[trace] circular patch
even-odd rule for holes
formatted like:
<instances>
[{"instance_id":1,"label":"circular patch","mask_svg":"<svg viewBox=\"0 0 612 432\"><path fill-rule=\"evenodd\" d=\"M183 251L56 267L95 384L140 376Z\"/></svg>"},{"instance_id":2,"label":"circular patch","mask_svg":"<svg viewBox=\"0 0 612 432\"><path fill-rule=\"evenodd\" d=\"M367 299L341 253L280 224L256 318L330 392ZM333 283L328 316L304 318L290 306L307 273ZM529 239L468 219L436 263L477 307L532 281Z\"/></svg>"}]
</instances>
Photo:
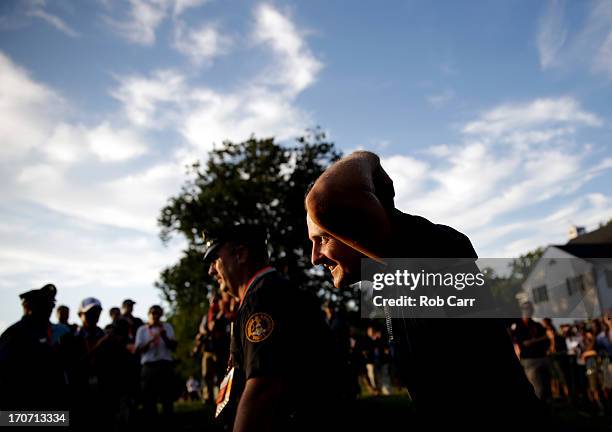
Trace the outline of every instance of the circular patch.
<instances>
[{"instance_id":1,"label":"circular patch","mask_svg":"<svg viewBox=\"0 0 612 432\"><path fill-rule=\"evenodd\" d=\"M255 313L249 317L245 326L245 333L248 340L254 343L260 342L269 337L273 330L274 326L274 321L267 313Z\"/></svg>"}]
</instances>

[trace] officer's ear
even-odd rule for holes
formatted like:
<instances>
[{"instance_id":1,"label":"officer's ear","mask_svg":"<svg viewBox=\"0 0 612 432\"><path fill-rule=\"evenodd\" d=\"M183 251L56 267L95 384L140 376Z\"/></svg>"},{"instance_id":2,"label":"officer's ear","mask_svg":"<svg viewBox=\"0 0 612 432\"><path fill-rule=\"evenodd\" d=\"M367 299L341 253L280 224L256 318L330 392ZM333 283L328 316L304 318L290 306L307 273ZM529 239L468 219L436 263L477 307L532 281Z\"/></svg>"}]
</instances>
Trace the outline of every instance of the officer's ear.
<instances>
[{"instance_id":1,"label":"officer's ear","mask_svg":"<svg viewBox=\"0 0 612 432\"><path fill-rule=\"evenodd\" d=\"M235 255L239 264L245 264L249 259L249 248L244 245L237 245L235 248Z\"/></svg>"}]
</instances>

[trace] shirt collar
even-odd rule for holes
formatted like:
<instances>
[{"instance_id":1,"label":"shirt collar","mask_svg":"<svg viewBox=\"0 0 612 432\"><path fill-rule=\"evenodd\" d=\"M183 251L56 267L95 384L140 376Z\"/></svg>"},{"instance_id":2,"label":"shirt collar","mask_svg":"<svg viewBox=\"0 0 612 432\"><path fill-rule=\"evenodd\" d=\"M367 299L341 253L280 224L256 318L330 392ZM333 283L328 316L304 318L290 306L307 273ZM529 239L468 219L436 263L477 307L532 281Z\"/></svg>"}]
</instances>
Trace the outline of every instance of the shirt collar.
<instances>
[{"instance_id":1,"label":"shirt collar","mask_svg":"<svg viewBox=\"0 0 612 432\"><path fill-rule=\"evenodd\" d=\"M276 270L271 266L267 266L257 271L249 280L247 284L247 286L243 294L240 299L241 305L246 295L250 289L260 278L269 273Z\"/></svg>"}]
</instances>

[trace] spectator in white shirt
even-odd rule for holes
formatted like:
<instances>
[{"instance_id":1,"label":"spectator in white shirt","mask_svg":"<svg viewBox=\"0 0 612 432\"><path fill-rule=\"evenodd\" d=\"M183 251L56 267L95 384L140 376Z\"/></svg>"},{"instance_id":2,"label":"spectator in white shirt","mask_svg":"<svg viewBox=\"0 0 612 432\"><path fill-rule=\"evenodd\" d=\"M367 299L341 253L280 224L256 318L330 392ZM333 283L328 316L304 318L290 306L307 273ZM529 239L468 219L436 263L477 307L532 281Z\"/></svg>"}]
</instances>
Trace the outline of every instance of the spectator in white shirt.
<instances>
[{"instance_id":1,"label":"spectator in white shirt","mask_svg":"<svg viewBox=\"0 0 612 432\"><path fill-rule=\"evenodd\" d=\"M145 415L149 421L153 423L157 414L156 404L159 400L162 404L162 410L164 418L167 422L173 411L173 405L175 381L173 369L173 357L172 353L176 348L177 343L172 325L161 321L163 310L160 306L154 305L149 309L148 320L147 324L138 328L135 343L137 352L141 355L141 384L143 396L143 407Z\"/></svg>"}]
</instances>

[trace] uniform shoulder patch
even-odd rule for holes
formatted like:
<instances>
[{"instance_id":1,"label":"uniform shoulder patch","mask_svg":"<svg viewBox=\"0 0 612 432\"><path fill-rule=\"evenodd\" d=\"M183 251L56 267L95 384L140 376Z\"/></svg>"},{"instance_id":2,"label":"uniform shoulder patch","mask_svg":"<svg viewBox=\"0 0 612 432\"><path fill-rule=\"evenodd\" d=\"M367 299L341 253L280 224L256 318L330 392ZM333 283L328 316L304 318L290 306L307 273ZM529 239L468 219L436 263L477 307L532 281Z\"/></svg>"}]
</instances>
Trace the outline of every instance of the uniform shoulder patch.
<instances>
[{"instance_id":1,"label":"uniform shoulder patch","mask_svg":"<svg viewBox=\"0 0 612 432\"><path fill-rule=\"evenodd\" d=\"M248 340L254 343L261 342L268 338L274 329L274 322L271 316L265 313L255 313L250 316L245 326L245 333Z\"/></svg>"}]
</instances>

